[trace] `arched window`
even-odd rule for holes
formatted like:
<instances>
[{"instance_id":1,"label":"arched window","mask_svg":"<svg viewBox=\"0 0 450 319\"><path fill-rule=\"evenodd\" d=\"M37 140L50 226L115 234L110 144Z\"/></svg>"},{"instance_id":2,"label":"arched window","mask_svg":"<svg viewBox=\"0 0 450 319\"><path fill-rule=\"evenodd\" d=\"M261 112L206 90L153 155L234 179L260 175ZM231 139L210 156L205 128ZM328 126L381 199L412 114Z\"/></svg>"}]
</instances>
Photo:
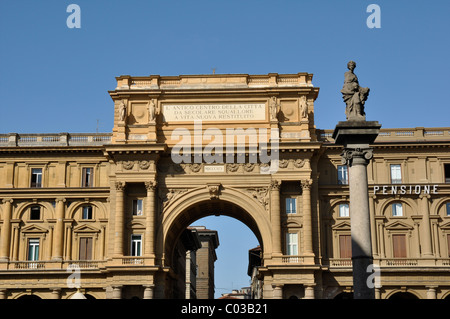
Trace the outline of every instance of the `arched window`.
<instances>
[{"instance_id":1,"label":"arched window","mask_svg":"<svg viewBox=\"0 0 450 319\"><path fill-rule=\"evenodd\" d=\"M339 207L339 217L349 217L349 204L345 203L344 204L340 204Z\"/></svg>"},{"instance_id":2,"label":"arched window","mask_svg":"<svg viewBox=\"0 0 450 319\"><path fill-rule=\"evenodd\" d=\"M29 219L32 220L40 220L41 218L41 207L39 206L31 206L30 210L30 214Z\"/></svg>"},{"instance_id":3,"label":"arched window","mask_svg":"<svg viewBox=\"0 0 450 319\"><path fill-rule=\"evenodd\" d=\"M91 205L84 205L86 206L82 206L82 219L85 220L89 220L93 218L92 212L93 210Z\"/></svg>"},{"instance_id":4,"label":"arched window","mask_svg":"<svg viewBox=\"0 0 450 319\"><path fill-rule=\"evenodd\" d=\"M394 217L398 217L403 216L403 207L402 203L394 203L391 205L392 209L392 216Z\"/></svg>"}]
</instances>

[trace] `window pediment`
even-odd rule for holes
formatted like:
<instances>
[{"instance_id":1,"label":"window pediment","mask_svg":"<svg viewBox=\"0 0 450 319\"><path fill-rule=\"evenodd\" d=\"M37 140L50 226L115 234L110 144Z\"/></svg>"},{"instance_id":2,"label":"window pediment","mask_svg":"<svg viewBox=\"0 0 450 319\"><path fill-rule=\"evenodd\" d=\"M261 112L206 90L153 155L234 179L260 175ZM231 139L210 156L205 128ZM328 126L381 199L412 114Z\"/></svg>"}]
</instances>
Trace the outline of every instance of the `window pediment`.
<instances>
[{"instance_id":1,"label":"window pediment","mask_svg":"<svg viewBox=\"0 0 450 319\"><path fill-rule=\"evenodd\" d=\"M412 230L413 228L413 227L401 221L395 221L391 223L387 225L386 224L386 229L389 230Z\"/></svg>"},{"instance_id":2,"label":"window pediment","mask_svg":"<svg viewBox=\"0 0 450 319\"><path fill-rule=\"evenodd\" d=\"M445 230L450 230L450 221L445 223L441 225L440 224L440 229Z\"/></svg>"},{"instance_id":3,"label":"window pediment","mask_svg":"<svg viewBox=\"0 0 450 319\"><path fill-rule=\"evenodd\" d=\"M94 227L90 225L83 224L74 228L74 232L77 233L99 233L100 231L99 229Z\"/></svg>"},{"instance_id":4,"label":"window pediment","mask_svg":"<svg viewBox=\"0 0 450 319\"><path fill-rule=\"evenodd\" d=\"M24 233L36 233L34 234L41 233L39 234L48 232L48 230L40 226L36 225L30 225L23 228L22 228L21 232Z\"/></svg>"},{"instance_id":5,"label":"window pediment","mask_svg":"<svg viewBox=\"0 0 450 319\"><path fill-rule=\"evenodd\" d=\"M343 230L347 231L351 230L351 225L349 221L344 221L342 222L337 224L333 226L332 227L333 230Z\"/></svg>"}]
</instances>

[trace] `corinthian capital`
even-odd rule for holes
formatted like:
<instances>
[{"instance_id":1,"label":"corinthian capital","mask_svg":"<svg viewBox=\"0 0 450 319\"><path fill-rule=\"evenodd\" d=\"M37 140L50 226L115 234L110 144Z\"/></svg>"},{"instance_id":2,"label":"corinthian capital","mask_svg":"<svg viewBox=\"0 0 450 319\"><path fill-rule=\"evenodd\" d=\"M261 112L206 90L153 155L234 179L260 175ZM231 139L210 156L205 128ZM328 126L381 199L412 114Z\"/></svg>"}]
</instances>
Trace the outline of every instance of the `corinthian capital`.
<instances>
[{"instance_id":1,"label":"corinthian capital","mask_svg":"<svg viewBox=\"0 0 450 319\"><path fill-rule=\"evenodd\" d=\"M313 182L313 180L311 179L304 179L306 180L301 180L301 185L303 189L310 189Z\"/></svg>"},{"instance_id":2,"label":"corinthian capital","mask_svg":"<svg viewBox=\"0 0 450 319\"><path fill-rule=\"evenodd\" d=\"M126 183L124 182L115 182L115 186L116 190L121 191L123 191L125 189Z\"/></svg>"},{"instance_id":3,"label":"corinthian capital","mask_svg":"<svg viewBox=\"0 0 450 319\"><path fill-rule=\"evenodd\" d=\"M156 190L157 184L157 182L155 181L147 181L146 183L145 181L145 186L148 191L151 190L153 191Z\"/></svg>"},{"instance_id":4,"label":"corinthian capital","mask_svg":"<svg viewBox=\"0 0 450 319\"><path fill-rule=\"evenodd\" d=\"M270 183L270 189L273 190L279 190L281 185L279 181L275 180L272 180Z\"/></svg>"}]
</instances>

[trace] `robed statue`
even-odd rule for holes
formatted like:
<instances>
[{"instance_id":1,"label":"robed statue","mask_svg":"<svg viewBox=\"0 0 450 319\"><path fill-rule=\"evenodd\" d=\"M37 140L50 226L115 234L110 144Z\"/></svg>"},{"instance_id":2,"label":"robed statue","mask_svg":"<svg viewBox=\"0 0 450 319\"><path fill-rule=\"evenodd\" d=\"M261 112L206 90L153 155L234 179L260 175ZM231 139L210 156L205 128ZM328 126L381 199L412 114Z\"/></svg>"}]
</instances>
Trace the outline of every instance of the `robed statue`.
<instances>
[{"instance_id":1,"label":"robed statue","mask_svg":"<svg viewBox=\"0 0 450 319\"><path fill-rule=\"evenodd\" d=\"M356 63L354 61L350 61L347 65L348 71L345 73L344 84L341 92L343 96L343 99L346 104L346 119L350 121L364 121L366 120L364 108L364 104L368 97L370 89L361 87L360 88L357 76L355 75L353 71L356 67Z\"/></svg>"}]
</instances>

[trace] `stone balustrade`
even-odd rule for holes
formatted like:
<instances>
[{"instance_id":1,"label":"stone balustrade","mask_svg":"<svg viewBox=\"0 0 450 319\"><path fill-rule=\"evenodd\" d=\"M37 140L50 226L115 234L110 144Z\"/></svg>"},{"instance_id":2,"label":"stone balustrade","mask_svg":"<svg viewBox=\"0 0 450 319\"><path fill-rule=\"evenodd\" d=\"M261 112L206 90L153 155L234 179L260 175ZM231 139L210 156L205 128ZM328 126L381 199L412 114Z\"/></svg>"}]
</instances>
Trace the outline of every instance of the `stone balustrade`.
<instances>
[{"instance_id":1,"label":"stone balustrade","mask_svg":"<svg viewBox=\"0 0 450 319\"><path fill-rule=\"evenodd\" d=\"M24 134L11 133L7 134L0 134L0 147L22 147L63 146L99 146L111 143L112 134L108 133L79 133L73 134L69 133L49 134Z\"/></svg>"}]
</instances>

